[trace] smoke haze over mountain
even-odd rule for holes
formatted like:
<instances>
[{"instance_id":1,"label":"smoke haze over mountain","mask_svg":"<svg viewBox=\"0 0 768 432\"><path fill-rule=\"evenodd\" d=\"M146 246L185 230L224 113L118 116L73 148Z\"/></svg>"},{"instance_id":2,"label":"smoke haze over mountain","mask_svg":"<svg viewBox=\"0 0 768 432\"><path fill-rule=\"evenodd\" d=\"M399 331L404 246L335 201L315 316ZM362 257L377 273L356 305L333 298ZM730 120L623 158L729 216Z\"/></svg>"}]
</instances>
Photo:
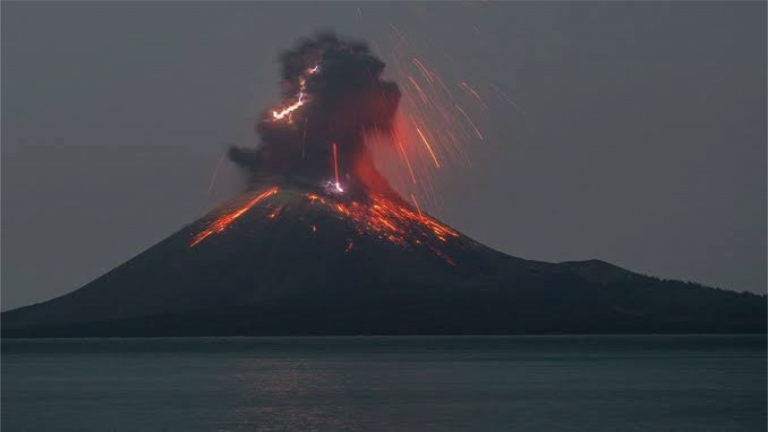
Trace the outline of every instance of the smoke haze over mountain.
<instances>
[{"instance_id":1,"label":"smoke haze over mountain","mask_svg":"<svg viewBox=\"0 0 768 432\"><path fill-rule=\"evenodd\" d=\"M330 32L300 41L293 49L281 53L282 81L284 104L268 108L257 122L259 141L255 148L231 147L229 154L231 160L248 171L252 181L267 175L279 174L284 177L308 180L317 183L334 178L334 164L345 182L360 186L368 179L362 178L357 167L367 167L370 175L375 175L380 182L364 140L364 133L391 134L394 116L401 95L396 84L381 78L385 64L371 53L367 45L361 42L343 40ZM337 148L337 156L332 153Z\"/></svg>"}]
</instances>

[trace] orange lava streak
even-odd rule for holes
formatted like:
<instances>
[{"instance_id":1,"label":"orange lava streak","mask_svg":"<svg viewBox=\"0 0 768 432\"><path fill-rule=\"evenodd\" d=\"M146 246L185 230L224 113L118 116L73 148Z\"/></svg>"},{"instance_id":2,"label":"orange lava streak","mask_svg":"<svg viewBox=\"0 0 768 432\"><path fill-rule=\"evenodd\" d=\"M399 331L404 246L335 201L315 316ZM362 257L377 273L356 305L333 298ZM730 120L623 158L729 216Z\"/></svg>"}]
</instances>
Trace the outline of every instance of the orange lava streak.
<instances>
[{"instance_id":1,"label":"orange lava streak","mask_svg":"<svg viewBox=\"0 0 768 432\"><path fill-rule=\"evenodd\" d=\"M308 194L307 196L311 203L320 203L325 204L354 223L359 233L366 233L401 246L423 244L421 243L433 238L445 243L449 237L455 238L460 236L457 232L426 215L409 207L378 195L370 195L371 204L361 204L354 201L348 204L339 202L331 203L314 194Z\"/></svg>"},{"instance_id":2,"label":"orange lava streak","mask_svg":"<svg viewBox=\"0 0 768 432\"><path fill-rule=\"evenodd\" d=\"M426 94L418 84L413 78L413 77L409 75L408 78L412 84L417 90L422 101L426 104L430 101L429 100L426 95Z\"/></svg>"},{"instance_id":3,"label":"orange lava streak","mask_svg":"<svg viewBox=\"0 0 768 432\"><path fill-rule=\"evenodd\" d=\"M463 81L459 83L459 87L460 87L472 97L476 99L483 107L487 109L488 108L487 106L478 93L465 82Z\"/></svg>"},{"instance_id":4,"label":"orange lava streak","mask_svg":"<svg viewBox=\"0 0 768 432\"><path fill-rule=\"evenodd\" d=\"M412 61L420 71L425 78L431 84L434 80L433 75L418 59L414 57Z\"/></svg>"},{"instance_id":5,"label":"orange lava streak","mask_svg":"<svg viewBox=\"0 0 768 432\"><path fill-rule=\"evenodd\" d=\"M408 39L402 30L391 24L388 45L376 46L376 52L387 59L393 73L400 85L401 98L391 147L373 146L376 163L395 189L410 203L415 196L422 211L435 214L441 212L442 201L440 192L452 170L457 167L472 167L470 147L486 141L482 123L483 116L491 113L488 96L483 87L477 87L471 79L452 73L444 75L439 65L447 65L444 61L423 56L420 45ZM444 54L449 63L455 63L452 55ZM500 95L505 100L509 99Z\"/></svg>"},{"instance_id":6,"label":"orange lava streak","mask_svg":"<svg viewBox=\"0 0 768 432\"><path fill-rule=\"evenodd\" d=\"M267 216L268 219L273 220L279 216L282 211L283 207L284 206L279 206L272 212L268 215Z\"/></svg>"},{"instance_id":7,"label":"orange lava streak","mask_svg":"<svg viewBox=\"0 0 768 432\"><path fill-rule=\"evenodd\" d=\"M456 107L470 124L473 128L478 137L482 140L484 139L483 135L480 132L474 123L462 108L457 104L456 103Z\"/></svg>"},{"instance_id":8,"label":"orange lava streak","mask_svg":"<svg viewBox=\"0 0 768 432\"><path fill-rule=\"evenodd\" d=\"M207 228L196 235L188 247L193 247L208 237L213 234L222 232L233 222L249 210L260 201L278 193L279 188L275 186L264 192L250 201L244 206L233 212L222 215L209 224Z\"/></svg>"},{"instance_id":9,"label":"orange lava streak","mask_svg":"<svg viewBox=\"0 0 768 432\"><path fill-rule=\"evenodd\" d=\"M413 184L417 184L416 178L409 159L404 149L403 148L402 143L399 139L397 142L400 151L405 162L411 177Z\"/></svg>"},{"instance_id":10,"label":"orange lava streak","mask_svg":"<svg viewBox=\"0 0 768 432\"><path fill-rule=\"evenodd\" d=\"M333 154L334 164L335 184L338 189L339 186L339 175L338 170L337 149L337 145L334 141L334 143L332 143Z\"/></svg>"},{"instance_id":11,"label":"orange lava streak","mask_svg":"<svg viewBox=\"0 0 768 432\"><path fill-rule=\"evenodd\" d=\"M428 141L423 134L419 128L415 128L418 134L421 138L429 152L437 168L440 168L440 165Z\"/></svg>"},{"instance_id":12,"label":"orange lava streak","mask_svg":"<svg viewBox=\"0 0 768 432\"><path fill-rule=\"evenodd\" d=\"M416 198L414 194L409 195L411 196L413 202L416 207L419 214L419 215L423 217L420 207Z\"/></svg>"}]
</instances>

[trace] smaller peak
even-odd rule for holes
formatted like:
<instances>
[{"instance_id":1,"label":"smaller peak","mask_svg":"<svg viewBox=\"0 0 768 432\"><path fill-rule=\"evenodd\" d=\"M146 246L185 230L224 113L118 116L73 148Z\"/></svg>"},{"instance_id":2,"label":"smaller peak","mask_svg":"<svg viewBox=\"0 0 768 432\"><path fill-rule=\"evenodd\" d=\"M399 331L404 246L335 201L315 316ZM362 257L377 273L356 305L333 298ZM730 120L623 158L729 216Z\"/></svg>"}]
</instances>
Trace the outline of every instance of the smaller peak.
<instances>
[{"instance_id":1,"label":"smaller peak","mask_svg":"<svg viewBox=\"0 0 768 432\"><path fill-rule=\"evenodd\" d=\"M595 282L603 284L608 284L624 280L637 274L613 264L597 259L591 259L583 261L571 261L561 262L556 264L566 270L577 274L583 278L591 282Z\"/></svg>"}]
</instances>

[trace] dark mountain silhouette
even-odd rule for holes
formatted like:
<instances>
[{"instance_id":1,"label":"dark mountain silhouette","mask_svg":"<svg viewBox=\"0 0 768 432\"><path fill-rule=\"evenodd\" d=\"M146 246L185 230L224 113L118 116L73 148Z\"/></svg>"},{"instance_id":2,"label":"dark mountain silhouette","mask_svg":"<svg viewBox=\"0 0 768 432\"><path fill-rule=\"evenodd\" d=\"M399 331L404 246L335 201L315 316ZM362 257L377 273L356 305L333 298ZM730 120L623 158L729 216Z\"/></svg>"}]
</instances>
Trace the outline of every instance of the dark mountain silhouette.
<instances>
[{"instance_id":1,"label":"dark mountain silhouette","mask_svg":"<svg viewBox=\"0 0 768 432\"><path fill-rule=\"evenodd\" d=\"M274 180L224 205L80 289L56 299L2 313L2 331L4 337L83 336L179 336L236 335L618 333L766 332L766 297L639 275L598 260L557 264L520 259L490 249L428 217L395 196L348 196L294 182Z\"/></svg>"}]
</instances>

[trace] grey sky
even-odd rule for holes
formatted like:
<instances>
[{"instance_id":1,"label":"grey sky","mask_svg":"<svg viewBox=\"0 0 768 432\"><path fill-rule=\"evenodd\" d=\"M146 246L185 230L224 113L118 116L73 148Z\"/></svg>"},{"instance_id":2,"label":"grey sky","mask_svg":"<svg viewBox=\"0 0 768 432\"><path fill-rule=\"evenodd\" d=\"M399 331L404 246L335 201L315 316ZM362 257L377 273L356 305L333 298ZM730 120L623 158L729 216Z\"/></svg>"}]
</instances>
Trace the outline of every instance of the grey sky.
<instances>
[{"instance_id":1,"label":"grey sky","mask_svg":"<svg viewBox=\"0 0 768 432\"><path fill-rule=\"evenodd\" d=\"M766 291L766 2L635 2L383 3L45 2L2 4L2 306L3 310L47 299L74 290L155 243L240 191L239 174L225 163L211 197L206 194L211 174L226 144L251 144L254 116L277 100L277 52L316 29L336 29L340 34L374 40L385 48L395 25L442 73L466 79L485 89L492 84L503 87L525 114L486 93L491 110L478 118L489 139L484 143L468 143L474 168L453 169L438 178L443 220L482 242L518 257L552 261L599 258L638 272L737 290Z\"/></svg>"}]
</instances>

